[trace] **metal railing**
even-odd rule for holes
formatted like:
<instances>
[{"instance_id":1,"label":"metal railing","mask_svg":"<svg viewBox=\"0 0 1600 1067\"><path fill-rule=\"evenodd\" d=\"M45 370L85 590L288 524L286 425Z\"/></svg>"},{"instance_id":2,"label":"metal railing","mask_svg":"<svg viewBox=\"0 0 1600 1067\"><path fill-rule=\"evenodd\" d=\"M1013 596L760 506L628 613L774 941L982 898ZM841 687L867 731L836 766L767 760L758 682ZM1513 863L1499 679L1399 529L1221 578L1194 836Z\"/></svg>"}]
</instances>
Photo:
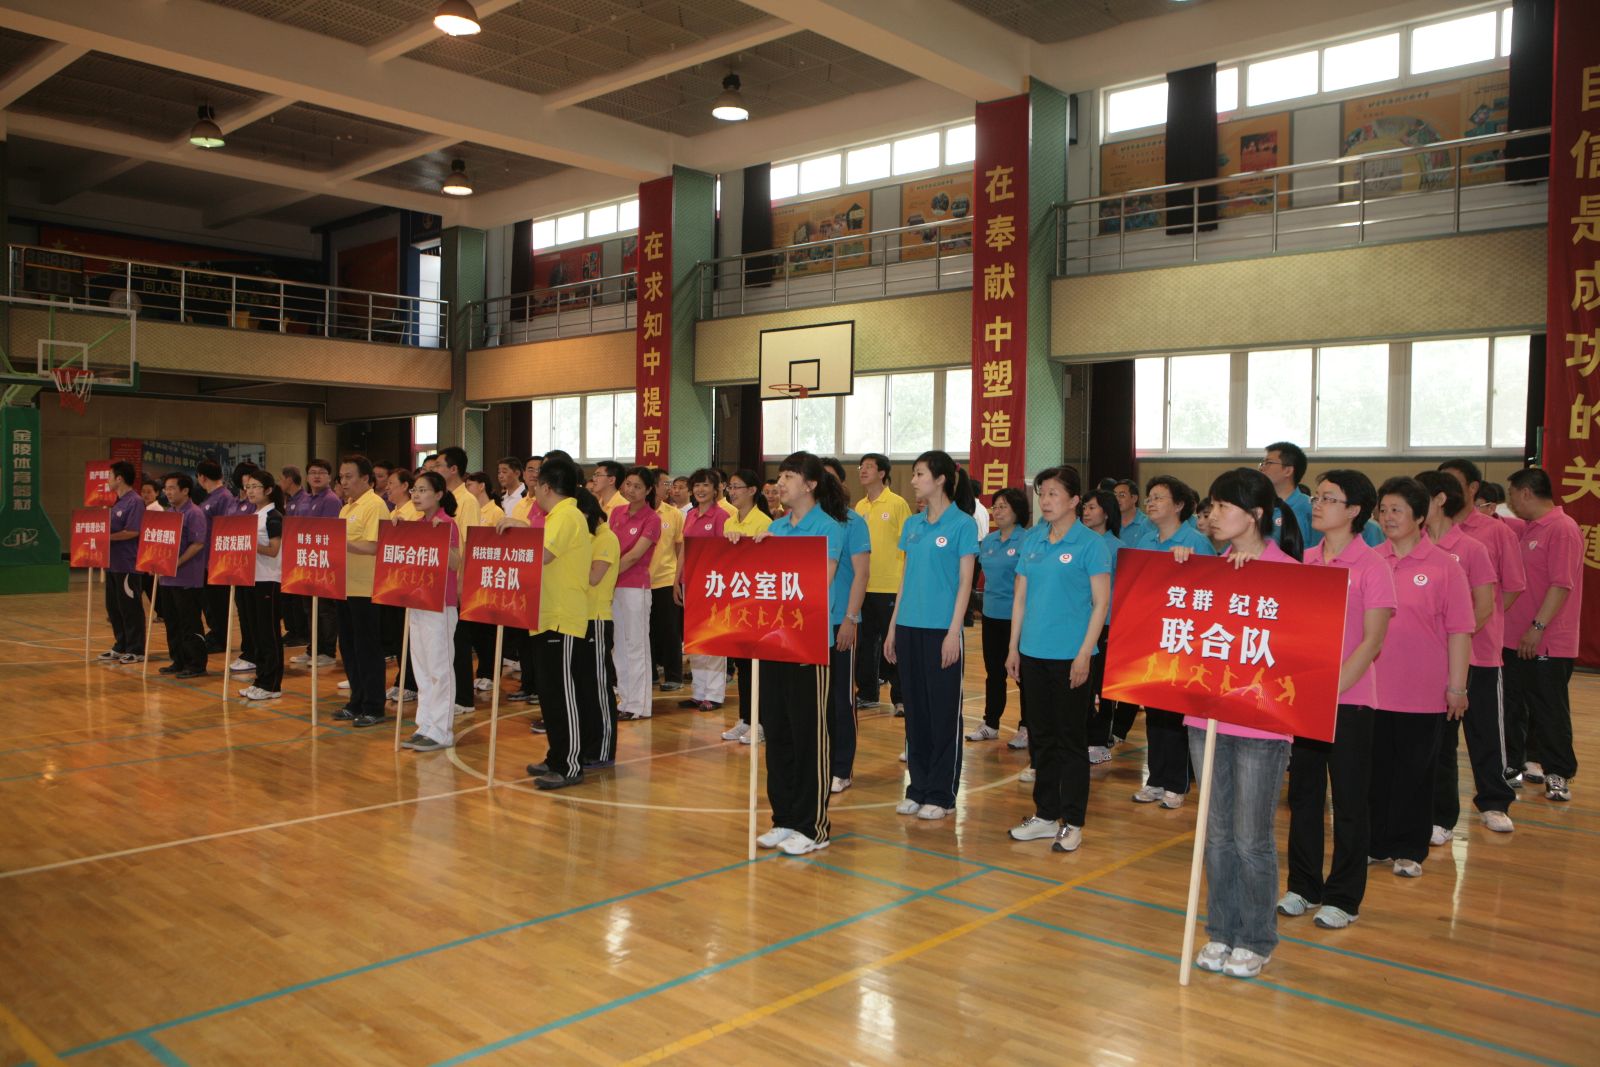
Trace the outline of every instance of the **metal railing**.
<instances>
[{"instance_id":1,"label":"metal railing","mask_svg":"<svg viewBox=\"0 0 1600 1067\"><path fill-rule=\"evenodd\" d=\"M476 301L469 306L471 348L482 348L632 329L636 321L636 275L634 271Z\"/></svg>"},{"instance_id":2,"label":"metal railing","mask_svg":"<svg viewBox=\"0 0 1600 1067\"><path fill-rule=\"evenodd\" d=\"M964 217L880 230L848 233L842 236L698 263L701 317L712 318L913 293L971 287L972 220Z\"/></svg>"},{"instance_id":3,"label":"metal railing","mask_svg":"<svg viewBox=\"0 0 1600 1067\"><path fill-rule=\"evenodd\" d=\"M60 302L135 310L142 320L176 322L438 348L446 344L449 310L448 301L328 286L257 275L230 273L72 252L29 245L10 245L10 294Z\"/></svg>"},{"instance_id":4,"label":"metal railing","mask_svg":"<svg viewBox=\"0 0 1600 1067\"><path fill-rule=\"evenodd\" d=\"M1346 247L1452 233L1544 224L1546 205L1544 174L1532 162L1550 159L1548 150L1503 158L1507 142L1548 136L1548 127L1444 141L1082 199L1056 206L1057 274L1068 275Z\"/></svg>"}]
</instances>

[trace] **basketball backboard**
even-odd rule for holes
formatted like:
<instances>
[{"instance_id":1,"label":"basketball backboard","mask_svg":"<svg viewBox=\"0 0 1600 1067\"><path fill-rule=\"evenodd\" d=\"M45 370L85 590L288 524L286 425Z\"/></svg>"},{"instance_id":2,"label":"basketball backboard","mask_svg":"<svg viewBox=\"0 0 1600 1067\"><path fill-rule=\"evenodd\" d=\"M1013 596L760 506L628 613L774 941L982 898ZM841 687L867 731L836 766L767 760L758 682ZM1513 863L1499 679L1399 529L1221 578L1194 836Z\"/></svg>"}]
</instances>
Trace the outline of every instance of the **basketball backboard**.
<instances>
[{"instance_id":1,"label":"basketball backboard","mask_svg":"<svg viewBox=\"0 0 1600 1067\"><path fill-rule=\"evenodd\" d=\"M54 387L58 371L92 372L94 392L133 392L138 388L137 337L137 311L129 308L0 295L0 384Z\"/></svg>"},{"instance_id":2,"label":"basketball backboard","mask_svg":"<svg viewBox=\"0 0 1600 1067\"><path fill-rule=\"evenodd\" d=\"M826 397L852 394L853 388L854 321L764 330L760 333L759 384L763 400L782 398L786 392L776 387L799 386L807 397Z\"/></svg>"}]
</instances>

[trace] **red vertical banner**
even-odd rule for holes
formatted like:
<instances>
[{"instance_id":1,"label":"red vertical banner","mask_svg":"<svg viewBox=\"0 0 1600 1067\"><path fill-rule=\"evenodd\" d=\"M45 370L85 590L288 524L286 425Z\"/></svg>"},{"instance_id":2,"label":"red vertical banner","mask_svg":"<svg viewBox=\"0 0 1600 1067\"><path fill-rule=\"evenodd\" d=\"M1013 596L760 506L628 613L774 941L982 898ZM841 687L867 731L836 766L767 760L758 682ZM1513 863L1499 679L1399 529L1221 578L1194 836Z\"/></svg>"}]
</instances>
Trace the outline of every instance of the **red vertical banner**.
<instances>
[{"instance_id":1,"label":"red vertical banner","mask_svg":"<svg viewBox=\"0 0 1600 1067\"><path fill-rule=\"evenodd\" d=\"M255 581L258 518L254 515L221 515L214 518L210 536L210 545L207 563L207 582L212 585L253 586Z\"/></svg>"},{"instance_id":2,"label":"red vertical banner","mask_svg":"<svg viewBox=\"0 0 1600 1067\"><path fill-rule=\"evenodd\" d=\"M112 463L108 460L102 461L90 461L85 464L85 482L82 507L87 508L108 508L116 504L116 495L112 488Z\"/></svg>"},{"instance_id":3,"label":"red vertical banner","mask_svg":"<svg viewBox=\"0 0 1600 1067\"><path fill-rule=\"evenodd\" d=\"M1543 462L1555 485L1556 500L1579 525L1584 535L1584 600L1600 603L1600 434L1595 431L1600 419L1600 5L1591 0L1559 0L1556 4L1548 229L1549 256L1546 390L1544 416ZM1590 666L1600 664L1600 626L1581 627L1577 661Z\"/></svg>"},{"instance_id":4,"label":"red vertical banner","mask_svg":"<svg viewBox=\"0 0 1600 1067\"><path fill-rule=\"evenodd\" d=\"M147 510L143 515L136 557L135 569L140 572L168 578L175 577L182 534L184 515L177 511L158 512Z\"/></svg>"},{"instance_id":5,"label":"red vertical banner","mask_svg":"<svg viewBox=\"0 0 1600 1067\"><path fill-rule=\"evenodd\" d=\"M672 261L673 179L669 176L639 185L639 233L636 317L636 461L643 466L665 467L668 459L669 429L666 414L669 405L672 358Z\"/></svg>"},{"instance_id":6,"label":"red vertical banner","mask_svg":"<svg viewBox=\"0 0 1600 1067\"><path fill-rule=\"evenodd\" d=\"M537 630L542 573L543 529L511 527L498 533L493 527L476 526L468 529L460 601L460 618L464 621L500 625L523 630Z\"/></svg>"},{"instance_id":7,"label":"red vertical banner","mask_svg":"<svg viewBox=\"0 0 1600 1067\"><path fill-rule=\"evenodd\" d=\"M416 521L381 524L374 570L372 600L376 604L438 612L444 610L449 567L448 558L456 533L450 525Z\"/></svg>"},{"instance_id":8,"label":"red vertical banner","mask_svg":"<svg viewBox=\"0 0 1600 1067\"><path fill-rule=\"evenodd\" d=\"M343 518L285 517L281 545L281 592L287 595L311 596L341 600L346 599L347 525Z\"/></svg>"},{"instance_id":9,"label":"red vertical banner","mask_svg":"<svg viewBox=\"0 0 1600 1067\"><path fill-rule=\"evenodd\" d=\"M973 217L975 221L973 255L971 471L985 496L1000 488L1025 484L1024 438L1028 303L1030 99L1026 94L977 105Z\"/></svg>"},{"instance_id":10,"label":"red vertical banner","mask_svg":"<svg viewBox=\"0 0 1600 1067\"><path fill-rule=\"evenodd\" d=\"M109 568L109 511L104 508L85 508L72 511L70 538L70 568Z\"/></svg>"}]
</instances>

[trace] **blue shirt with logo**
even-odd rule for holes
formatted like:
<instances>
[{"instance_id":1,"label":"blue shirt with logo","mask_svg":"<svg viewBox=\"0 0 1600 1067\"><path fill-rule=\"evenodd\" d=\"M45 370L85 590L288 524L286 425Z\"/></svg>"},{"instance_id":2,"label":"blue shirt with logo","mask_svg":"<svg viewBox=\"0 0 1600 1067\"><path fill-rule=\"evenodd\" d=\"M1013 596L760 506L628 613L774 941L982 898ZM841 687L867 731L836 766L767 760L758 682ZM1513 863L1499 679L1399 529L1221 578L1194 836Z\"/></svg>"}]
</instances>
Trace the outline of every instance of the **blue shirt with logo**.
<instances>
[{"instance_id":1,"label":"blue shirt with logo","mask_svg":"<svg viewBox=\"0 0 1600 1067\"><path fill-rule=\"evenodd\" d=\"M1169 551L1173 548L1182 545L1190 548L1198 555L1215 556L1217 553L1207 538L1192 525L1180 525L1170 539L1163 541L1157 527L1152 524L1142 534L1136 542L1123 541L1126 547L1157 551Z\"/></svg>"},{"instance_id":2,"label":"blue shirt with logo","mask_svg":"<svg viewBox=\"0 0 1600 1067\"><path fill-rule=\"evenodd\" d=\"M1310 548L1320 543L1323 535L1312 528L1312 503L1310 497L1296 489L1283 501L1294 515L1299 527L1303 548ZM1273 519L1272 540L1281 546L1282 515L1275 510Z\"/></svg>"},{"instance_id":3,"label":"blue shirt with logo","mask_svg":"<svg viewBox=\"0 0 1600 1067\"><path fill-rule=\"evenodd\" d=\"M1011 620L1014 598L1014 582L1017 566L1030 530L1014 527L1009 538L1002 539L999 530L991 531L979 544L978 560L985 577L983 601L983 616L999 620Z\"/></svg>"},{"instance_id":4,"label":"blue shirt with logo","mask_svg":"<svg viewBox=\"0 0 1600 1067\"><path fill-rule=\"evenodd\" d=\"M903 526L897 547L906 555L896 625L930 629L947 630L950 626L960 585L960 560L966 556L976 556L978 549L977 526L973 517L952 504L947 506L937 522L930 522L926 511L913 515Z\"/></svg>"},{"instance_id":5,"label":"blue shirt with logo","mask_svg":"<svg viewBox=\"0 0 1600 1067\"><path fill-rule=\"evenodd\" d=\"M845 553L847 543L846 524L833 519L819 506L814 506L796 523L791 516L787 515L772 522L768 530L769 535L792 537L814 536L826 538L827 558L838 562ZM835 598L835 589L830 586L829 635L829 645L833 643L833 630L834 618L831 604Z\"/></svg>"},{"instance_id":6,"label":"blue shirt with logo","mask_svg":"<svg viewBox=\"0 0 1600 1067\"><path fill-rule=\"evenodd\" d=\"M870 534L866 523L860 514L851 509L848 513L845 529L845 548L840 558L834 581L830 589L830 623L833 628L845 620L849 604L849 598L855 575L853 560L854 555L871 551Z\"/></svg>"},{"instance_id":7,"label":"blue shirt with logo","mask_svg":"<svg viewBox=\"0 0 1600 1067\"><path fill-rule=\"evenodd\" d=\"M1051 540L1050 523L1040 522L1026 544L1016 574L1026 580L1026 595L1018 647L1021 653L1037 659L1071 660L1077 656L1083 645L1093 609L1091 577L1111 573L1112 563L1106 540L1080 522L1076 522L1057 540Z\"/></svg>"}]
</instances>

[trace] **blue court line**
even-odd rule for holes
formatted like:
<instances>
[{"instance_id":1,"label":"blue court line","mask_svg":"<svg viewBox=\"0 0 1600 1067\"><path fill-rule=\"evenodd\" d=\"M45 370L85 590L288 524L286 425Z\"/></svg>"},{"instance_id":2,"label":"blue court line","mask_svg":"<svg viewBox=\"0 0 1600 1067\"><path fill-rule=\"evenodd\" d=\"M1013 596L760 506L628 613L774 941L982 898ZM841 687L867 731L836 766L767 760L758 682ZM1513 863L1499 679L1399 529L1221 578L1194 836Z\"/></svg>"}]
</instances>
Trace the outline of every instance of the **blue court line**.
<instances>
[{"instance_id":1,"label":"blue court line","mask_svg":"<svg viewBox=\"0 0 1600 1067\"><path fill-rule=\"evenodd\" d=\"M164 1067L187 1067L186 1062L169 1048L152 1037L146 1035L136 1039L136 1043L148 1052Z\"/></svg>"},{"instance_id":2,"label":"blue court line","mask_svg":"<svg viewBox=\"0 0 1600 1067\"><path fill-rule=\"evenodd\" d=\"M1342 948L1311 940L1283 935L1279 935L1282 941L1415 974L1517 999L1600 1020L1600 1012L1574 1005L1419 966ZM1076 891L1182 917L1186 913L1181 909L1080 885Z\"/></svg>"},{"instance_id":3,"label":"blue court line","mask_svg":"<svg viewBox=\"0 0 1600 1067\"><path fill-rule=\"evenodd\" d=\"M916 890L903 897L688 973L635 992L506 1037L437 1062L433 1067L453 1067L629 1005L808 941L861 921L889 912L912 902L937 896L941 890L991 872L979 870L926 890Z\"/></svg>"},{"instance_id":4,"label":"blue court line","mask_svg":"<svg viewBox=\"0 0 1600 1067\"><path fill-rule=\"evenodd\" d=\"M988 871L1005 874L1050 885L1061 885L1063 880L1016 869L1010 868L934 850L881 838L859 832L853 832L852 836L858 839L947 860L980 867Z\"/></svg>"},{"instance_id":5,"label":"blue court line","mask_svg":"<svg viewBox=\"0 0 1600 1067\"><path fill-rule=\"evenodd\" d=\"M138 765L248 750L263 747L308 741L312 737L294 737L229 746L183 753L141 758L68 768L47 772L35 772L17 776L0 777L0 784L11 782L56 777L96 770Z\"/></svg>"},{"instance_id":6,"label":"blue court line","mask_svg":"<svg viewBox=\"0 0 1600 1067\"><path fill-rule=\"evenodd\" d=\"M1554 823L1527 819L1519 815L1515 819L1515 824L1523 826L1534 826L1594 836L1600 836L1600 831L1586 828L1575 827Z\"/></svg>"}]
</instances>

